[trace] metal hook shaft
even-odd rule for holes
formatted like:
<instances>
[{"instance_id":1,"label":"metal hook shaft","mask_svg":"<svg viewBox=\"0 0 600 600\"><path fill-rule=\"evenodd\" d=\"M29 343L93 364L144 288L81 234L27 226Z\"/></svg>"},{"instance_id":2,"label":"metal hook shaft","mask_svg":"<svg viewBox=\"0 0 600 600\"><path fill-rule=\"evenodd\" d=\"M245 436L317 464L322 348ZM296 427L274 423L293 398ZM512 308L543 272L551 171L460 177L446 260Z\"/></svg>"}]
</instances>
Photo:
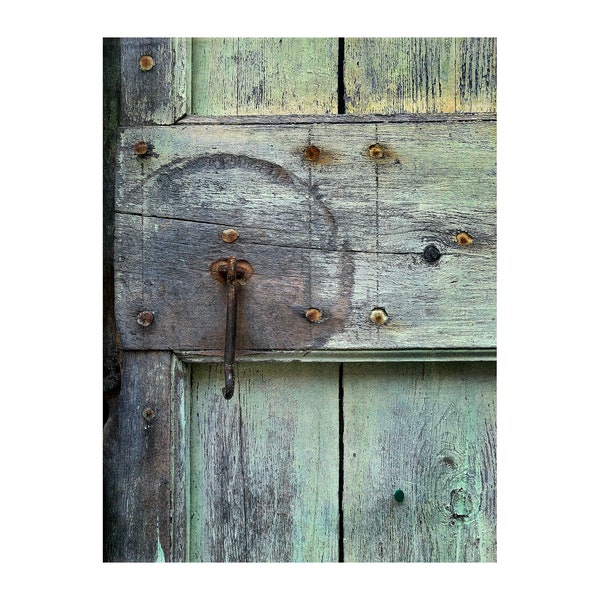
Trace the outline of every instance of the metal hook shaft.
<instances>
[{"instance_id":1,"label":"metal hook shaft","mask_svg":"<svg viewBox=\"0 0 600 600\"><path fill-rule=\"evenodd\" d=\"M216 260L211 265L211 274L216 280L226 284L227 288L227 303L224 360L225 386L222 390L225 399L231 399L234 393L235 381L234 370L237 327L238 301L239 288L249 280L253 273L253 269L249 262L244 260L237 260L233 255L228 258Z\"/></svg>"},{"instance_id":2,"label":"metal hook shaft","mask_svg":"<svg viewBox=\"0 0 600 600\"><path fill-rule=\"evenodd\" d=\"M227 271L226 275L227 293L226 334L224 356L225 386L222 391L225 398L230 399L234 395L235 381L234 371L235 357L235 350L237 330L237 295L238 291L237 270L237 260L232 256L227 259Z\"/></svg>"}]
</instances>

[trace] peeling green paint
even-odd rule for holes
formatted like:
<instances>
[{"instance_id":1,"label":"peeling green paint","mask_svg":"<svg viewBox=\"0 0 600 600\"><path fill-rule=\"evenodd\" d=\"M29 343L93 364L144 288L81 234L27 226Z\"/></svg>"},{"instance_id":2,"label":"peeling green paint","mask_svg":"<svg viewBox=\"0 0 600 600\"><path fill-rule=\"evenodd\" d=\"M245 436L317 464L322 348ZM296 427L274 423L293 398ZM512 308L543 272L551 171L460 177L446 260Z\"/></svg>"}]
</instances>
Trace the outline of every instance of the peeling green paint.
<instances>
[{"instance_id":1,"label":"peeling green paint","mask_svg":"<svg viewBox=\"0 0 600 600\"><path fill-rule=\"evenodd\" d=\"M158 535L159 531L157 527L157 553L156 562L166 562L165 557L165 555Z\"/></svg>"}]
</instances>

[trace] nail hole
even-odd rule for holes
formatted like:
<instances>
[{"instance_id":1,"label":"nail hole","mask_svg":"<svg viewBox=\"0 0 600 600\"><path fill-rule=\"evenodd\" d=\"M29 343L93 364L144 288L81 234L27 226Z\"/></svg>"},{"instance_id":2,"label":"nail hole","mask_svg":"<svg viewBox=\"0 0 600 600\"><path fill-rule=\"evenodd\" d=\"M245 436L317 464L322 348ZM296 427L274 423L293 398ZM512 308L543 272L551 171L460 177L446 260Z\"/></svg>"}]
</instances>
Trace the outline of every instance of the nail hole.
<instances>
[{"instance_id":1,"label":"nail hole","mask_svg":"<svg viewBox=\"0 0 600 600\"><path fill-rule=\"evenodd\" d=\"M473 238L466 232L461 232L456 235L455 239L459 246L466 246L470 245L473 241Z\"/></svg>"},{"instance_id":2,"label":"nail hole","mask_svg":"<svg viewBox=\"0 0 600 600\"><path fill-rule=\"evenodd\" d=\"M322 317L322 313L319 309L313 308L311 308L306 311L305 315L307 320L312 323L319 322L321 322L320 321Z\"/></svg>"},{"instance_id":3,"label":"nail hole","mask_svg":"<svg viewBox=\"0 0 600 600\"><path fill-rule=\"evenodd\" d=\"M371 312L370 316L370 320L377 325L382 325L386 323L388 319L388 316L384 308L374 308Z\"/></svg>"},{"instance_id":4,"label":"nail hole","mask_svg":"<svg viewBox=\"0 0 600 600\"><path fill-rule=\"evenodd\" d=\"M143 415L146 420L151 421L155 416L155 412L149 407L148 407L143 410Z\"/></svg>"},{"instance_id":5,"label":"nail hole","mask_svg":"<svg viewBox=\"0 0 600 600\"><path fill-rule=\"evenodd\" d=\"M384 156L384 152L383 147L379 144L377 143L370 146L369 147L369 153L372 158L381 158Z\"/></svg>"}]
</instances>

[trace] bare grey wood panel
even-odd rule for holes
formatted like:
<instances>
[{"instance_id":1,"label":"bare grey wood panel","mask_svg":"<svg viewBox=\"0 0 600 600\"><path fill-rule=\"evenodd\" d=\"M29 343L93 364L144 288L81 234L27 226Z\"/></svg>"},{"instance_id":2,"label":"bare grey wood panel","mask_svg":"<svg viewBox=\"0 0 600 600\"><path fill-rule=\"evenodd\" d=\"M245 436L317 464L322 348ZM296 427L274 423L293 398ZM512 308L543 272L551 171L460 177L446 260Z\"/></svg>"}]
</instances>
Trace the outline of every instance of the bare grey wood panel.
<instances>
[{"instance_id":1,"label":"bare grey wood panel","mask_svg":"<svg viewBox=\"0 0 600 600\"><path fill-rule=\"evenodd\" d=\"M162 562L171 560L171 545L172 525L170 521L171 493L171 413L170 405L171 391L171 354L167 352L124 352L123 373L120 397L105 426L104 437L104 476L105 560L112 562Z\"/></svg>"},{"instance_id":2,"label":"bare grey wood panel","mask_svg":"<svg viewBox=\"0 0 600 600\"><path fill-rule=\"evenodd\" d=\"M241 351L494 348L495 342L495 122L436 122L432 123L394 123L219 126L206 125L123 130L120 144L115 253L119 327L124 347L222 352L225 290L209 273L211 262L232 254L253 264L255 274L243 289L240 312L239 347ZM154 312L156 321L148 328L138 326L136 316L141 309ZM383 307L389 318L385 324L375 325L369 318L373 309ZM226 227L235 227L240 238L231 245L219 237ZM442 256L432 263L425 261L423 250L434 243ZM312 306L323 312L321 322L309 323L303 315ZM136 155L133 147L142 138L150 148L145 156ZM313 161L304 156L307 145L320 149Z\"/></svg>"},{"instance_id":3,"label":"bare grey wood panel","mask_svg":"<svg viewBox=\"0 0 600 600\"><path fill-rule=\"evenodd\" d=\"M183 38L121 38L121 125L161 124L173 124L188 112L191 71L188 64L191 54L191 40Z\"/></svg>"},{"instance_id":4,"label":"bare grey wood panel","mask_svg":"<svg viewBox=\"0 0 600 600\"><path fill-rule=\"evenodd\" d=\"M339 479L338 364L277 365L262 364L240 366L236 395L226 402L221 395L222 370L214 365L194 365L192 379L190 479L190 560L221 562L329 562L338 560L338 485Z\"/></svg>"},{"instance_id":5,"label":"bare grey wood panel","mask_svg":"<svg viewBox=\"0 0 600 600\"><path fill-rule=\"evenodd\" d=\"M496 560L496 442L495 363L422 363L344 365L344 478L343 501L344 535L344 560L351 562L487 562ZM405 499L399 504L394 498L395 490L402 490Z\"/></svg>"}]
</instances>

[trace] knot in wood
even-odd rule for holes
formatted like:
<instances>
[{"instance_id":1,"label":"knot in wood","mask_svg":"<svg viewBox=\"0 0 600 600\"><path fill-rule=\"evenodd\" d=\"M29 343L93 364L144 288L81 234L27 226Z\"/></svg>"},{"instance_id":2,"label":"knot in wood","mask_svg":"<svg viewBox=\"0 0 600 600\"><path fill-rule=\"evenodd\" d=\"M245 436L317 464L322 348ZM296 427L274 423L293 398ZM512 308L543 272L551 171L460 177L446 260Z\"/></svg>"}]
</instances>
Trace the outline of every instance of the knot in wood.
<instances>
[{"instance_id":1,"label":"knot in wood","mask_svg":"<svg viewBox=\"0 0 600 600\"><path fill-rule=\"evenodd\" d=\"M423 254L425 261L430 263L435 262L441 257L441 253L438 248L434 245L428 245L424 250Z\"/></svg>"}]
</instances>

